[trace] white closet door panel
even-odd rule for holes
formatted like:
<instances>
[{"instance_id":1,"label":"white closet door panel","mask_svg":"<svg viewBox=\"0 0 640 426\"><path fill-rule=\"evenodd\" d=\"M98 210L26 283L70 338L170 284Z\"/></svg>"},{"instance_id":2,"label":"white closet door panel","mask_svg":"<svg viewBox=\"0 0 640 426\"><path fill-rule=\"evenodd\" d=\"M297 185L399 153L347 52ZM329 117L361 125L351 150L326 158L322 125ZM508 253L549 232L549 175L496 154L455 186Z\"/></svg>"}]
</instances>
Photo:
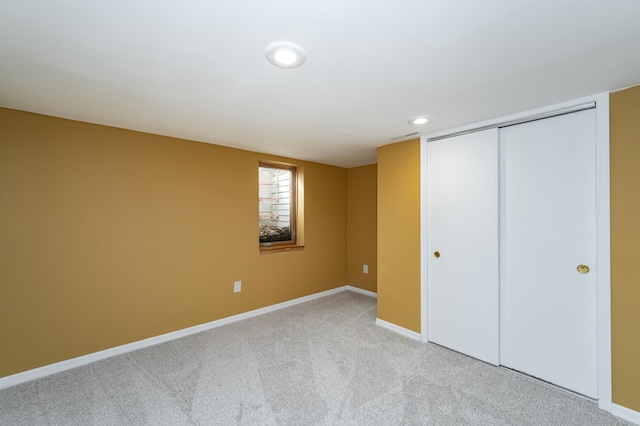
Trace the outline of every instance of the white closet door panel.
<instances>
[{"instance_id":1,"label":"white closet door panel","mask_svg":"<svg viewBox=\"0 0 640 426\"><path fill-rule=\"evenodd\" d=\"M428 210L427 214L429 259L428 268L428 340L493 364L499 363L499 322L498 209L498 129L493 129L428 143ZM439 259L433 256L437 250L440 254Z\"/></svg>"},{"instance_id":2,"label":"white closet door panel","mask_svg":"<svg viewBox=\"0 0 640 426\"><path fill-rule=\"evenodd\" d=\"M501 201L501 364L591 397L597 397L595 242L595 110L589 110L500 129L500 142L502 173ZM578 273L577 267L582 264L592 269L586 274Z\"/></svg>"}]
</instances>

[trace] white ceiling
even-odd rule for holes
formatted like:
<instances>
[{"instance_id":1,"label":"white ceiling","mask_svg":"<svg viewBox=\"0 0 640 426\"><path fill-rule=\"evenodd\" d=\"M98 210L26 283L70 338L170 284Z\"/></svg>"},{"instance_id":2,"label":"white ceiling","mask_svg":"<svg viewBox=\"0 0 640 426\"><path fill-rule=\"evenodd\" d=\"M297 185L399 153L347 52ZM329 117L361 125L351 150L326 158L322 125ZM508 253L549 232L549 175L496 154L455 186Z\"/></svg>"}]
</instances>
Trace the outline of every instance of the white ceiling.
<instances>
[{"instance_id":1,"label":"white ceiling","mask_svg":"<svg viewBox=\"0 0 640 426\"><path fill-rule=\"evenodd\" d=\"M317 0L206 0L100 0L0 0L0 106L347 167L376 162L376 147L391 143L393 138L417 131L426 134L640 83L640 0ZM280 39L302 44L309 57L298 69L278 69L265 60L264 47ZM421 128L407 123L408 117L426 113L434 119Z\"/></svg>"}]
</instances>

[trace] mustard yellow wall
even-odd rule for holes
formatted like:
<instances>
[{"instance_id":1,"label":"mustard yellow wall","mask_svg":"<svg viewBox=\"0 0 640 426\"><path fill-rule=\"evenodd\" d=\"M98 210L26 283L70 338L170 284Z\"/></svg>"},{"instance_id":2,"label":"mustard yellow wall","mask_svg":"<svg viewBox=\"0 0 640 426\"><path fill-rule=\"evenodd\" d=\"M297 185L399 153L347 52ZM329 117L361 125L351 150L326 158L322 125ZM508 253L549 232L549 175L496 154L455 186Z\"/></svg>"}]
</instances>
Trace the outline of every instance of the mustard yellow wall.
<instances>
[{"instance_id":1,"label":"mustard yellow wall","mask_svg":"<svg viewBox=\"0 0 640 426\"><path fill-rule=\"evenodd\" d=\"M244 151L10 110L0 110L0 377L329 289L346 284L347 169L284 159ZM305 249L300 252L260 256L258 248L257 223L257 169L259 159L285 160L305 167ZM242 293L234 294L232 290L234 280L242 280Z\"/></svg>"},{"instance_id":2,"label":"mustard yellow wall","mask_svg":"<svg viewBox=\"0 0 640 426\"><path fill-rule=\"evenodd\" d=\"M640 85L633 88L611 94L610 101L611 187L611 257L612 279L612 368L613 402L640 412L640 270L638 266L640 262Z\"/></svg>"},{"instance_id":3,"label":"mustard yellow wall","mask_svg":"<svg viewBox=\"0 0 640 426\"><path fill-rule=\"evenodd\" d=\"M373 292L377 292L377 164L348 169L348 182L347 257L347 284ZM363 264L368 264L368 274L363 274Z\"/></svg>"},{"instance_id":4,"label":"mustard yellow wall","mask_svg":"<svg viewBox=\"0 0 640 426\"><path fill-rule=\"evenodd\" d=\"M0 108L0 339L2 346L0 377L347 284L373 291L378 291L378 318L420 333L419 196L419 140L380 147L376 165L347 170L313 163L283 159L239 150L43 116ZM611 162L613 402L640 412L640 272L636 267L640 250L640 165L640 86L611 94ZM260 158L293 162L305 167L305 251L260 257L256 243L257 163ZM369 208L377 170L377 275L375 258L369 264L370 276L363 276L361 267L371 255ZM243 280L243 293L232 294L232 281Z\"/></svg>"},{"instance_id":5,"label":"mustard yellow wall","mask_svg":"<svg viewBox=\"0 0 640 426\"><path fill-rule=\"evenodd\" d=\"M378 313L378 318L419 333L420 329L420 144L419 139L385 146L378 148Z\"/></svg>"}]
</instances>

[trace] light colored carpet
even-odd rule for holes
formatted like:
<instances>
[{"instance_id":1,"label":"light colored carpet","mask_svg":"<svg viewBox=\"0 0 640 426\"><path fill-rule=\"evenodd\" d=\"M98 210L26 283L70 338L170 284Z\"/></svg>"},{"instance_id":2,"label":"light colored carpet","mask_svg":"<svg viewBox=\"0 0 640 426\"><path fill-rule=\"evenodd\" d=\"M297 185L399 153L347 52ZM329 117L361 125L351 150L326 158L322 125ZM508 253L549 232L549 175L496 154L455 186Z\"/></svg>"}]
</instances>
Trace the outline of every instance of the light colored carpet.
<instances>
[{"instance_id":1,"label":"light colored carpet","mask_svg":"<svg viewBox=\"0 0 640 426\"><path fill-rule=\"evenodd\" d=\"M0 391L0 425L379 425L621 425L626 423L597 408L595 403L503 368L498 368L435 345L416 342L374 325L376 308L374 299L350 291L334 295L174 341L112 358L42 379Z\"/></svg>"}]
</instances>

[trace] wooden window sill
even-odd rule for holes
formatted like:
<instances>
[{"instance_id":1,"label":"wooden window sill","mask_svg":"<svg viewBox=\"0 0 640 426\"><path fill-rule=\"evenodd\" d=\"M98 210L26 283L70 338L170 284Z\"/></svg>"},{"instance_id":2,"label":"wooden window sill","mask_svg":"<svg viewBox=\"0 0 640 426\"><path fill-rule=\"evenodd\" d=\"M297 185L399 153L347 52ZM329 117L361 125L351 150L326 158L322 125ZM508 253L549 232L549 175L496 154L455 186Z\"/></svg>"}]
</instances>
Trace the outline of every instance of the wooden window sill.
<instances>
[{"instance_id":1,"label":"wooden window sill","mask_svg":"<svg viewBox=\"0 0 640 426\"><path fill-rule=\"evenodd\" d=\"M304 249L304 245L286 244L281 245L265 246L260 246L260 255L275 254L293 252L301 251Z\"/></svg>"}]
</instances>

